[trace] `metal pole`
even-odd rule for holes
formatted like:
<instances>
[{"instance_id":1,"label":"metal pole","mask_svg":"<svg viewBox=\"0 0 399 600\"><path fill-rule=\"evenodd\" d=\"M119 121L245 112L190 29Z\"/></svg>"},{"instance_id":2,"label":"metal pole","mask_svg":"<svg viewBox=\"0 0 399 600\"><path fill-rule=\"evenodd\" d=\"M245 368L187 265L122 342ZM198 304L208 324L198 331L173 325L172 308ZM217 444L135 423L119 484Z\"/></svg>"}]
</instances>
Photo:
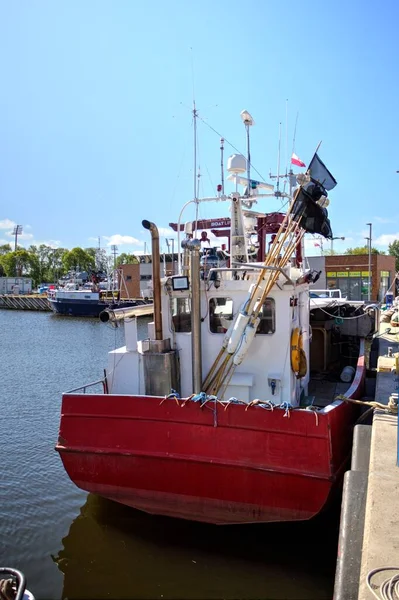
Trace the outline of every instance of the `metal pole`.
<instances>
[{"instance_id":1,"label":"metal pole","mask_svg":"<svg viewBox=\"0 0 399 600\"><path fill-rule=\"evenodd\" d=\"M366 223L369 227L369 235L368 240L369 244L368 253L368 300L370 303L371 299L371 260L372 238L372 224L370 223Z\"/></svg>"},{"instance_id":2,"label":"metal pole","mask_svg":"<svg viewBox=\"0 0 399 600\"><path fill-rule=\"evenodd\" d=\"M155 334L156 340L163 340L162 321L161 290L160 265L159 234L158 230L155 224L143 219L142 224L144 228L150 231L152 239L152 273L153 285L154 307L154 312Z\"/></svg>"},{"instance_id":3,"label":"metal pole","mask_svg":"<svg viewBox=\"0 0 399 600\"><path fill-rule=\"evenodd\" d=\"M246 195L250 196L251 194L250 179L250 151L250 139L249 128L249 124L246 124L247 138L247 168L248 190L248 194Z\"/></svg>"},{"instance_id":4,"label":"metal pole","mask_svg":"<svg viewBox=\"0 0 399 600\"><path fill-rule=\"evenodd\" d=\"M174 256L174 238L171 239L172 243L172 275L176 274L175 273Z\"/></svg>"},{"instance_id":5,"label":"metal pole","mask_svg":"<svg viewBox=\"0 0 399 600\"><path fill-rule=\"evenodd\" d=\"M191 288L191 332L192 354L192 392L196 394L201 393L202 381L202 363L201 340L201 314L200 291L200 254L201 242L198 240L191 240L188 245L191 252L190 270Z\"/></svg>"}]
</instances>

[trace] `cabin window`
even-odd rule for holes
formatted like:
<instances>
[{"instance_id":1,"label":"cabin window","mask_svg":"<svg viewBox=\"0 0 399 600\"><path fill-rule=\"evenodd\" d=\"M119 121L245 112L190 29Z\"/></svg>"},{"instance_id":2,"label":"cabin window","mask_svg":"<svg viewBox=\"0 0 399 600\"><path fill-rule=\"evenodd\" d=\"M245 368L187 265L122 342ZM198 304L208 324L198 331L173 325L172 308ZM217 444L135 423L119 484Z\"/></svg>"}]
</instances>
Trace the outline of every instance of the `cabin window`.
<instances>
[{"instance_id":1,"label":"cabin window","mask_svg":"<svg viewBox=\"0 0 399 600\"><path fill-rule=\"evenodd\" d=\"M275 331L275 301L271 298L267 298L264 303L259 313L260 322L257 329L257 334L273 334Z\"/></svg>"},{"instance_id":2,"label":"cabin window","mask_svg":"<svg viewBox=\"0 0 399 600\"><path fill-rule=\"evenodd\" d=\"M191 332L191 300L187 297L181 297L177 298L172 298L172 328L176 333L185 332Z\"/></svg>"},{"instance_id":3,"label":"cabin window","mask_svg":"<svg viewBox=\"0 0 399 600\"><path fill-rule=\"evenodd\" d=\"M211 298L209 301L209 321L210 331L213 333L225 333L229 327L233 319L233 300L230 298Z\"/></svg>"}]
</instances>

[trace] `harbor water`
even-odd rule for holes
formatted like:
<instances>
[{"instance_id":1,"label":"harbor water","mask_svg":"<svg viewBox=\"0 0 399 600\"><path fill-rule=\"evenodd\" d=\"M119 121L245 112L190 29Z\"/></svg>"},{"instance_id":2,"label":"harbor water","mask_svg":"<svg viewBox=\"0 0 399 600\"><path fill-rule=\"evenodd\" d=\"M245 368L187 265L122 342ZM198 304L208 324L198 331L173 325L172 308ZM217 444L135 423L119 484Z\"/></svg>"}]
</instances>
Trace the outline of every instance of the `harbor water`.
<instances>
[{"instance_id":1,"label":"harbor water","mask_svg":"<svg viewBox=\"0 0 399 600\"><path fill-rule=\"evenodd\" d=\"M273 600L324 600L332 597L338 534L339 502L324 514L307 523L242 526L211 526L148 515L83 492L70 481L54 448L57 439L62 392L102 378L108 350L123 345L123 329L102 324L95 319L77 319L45 313L0 310L0 355L1 375L0 400L0 565L17 567L26 574L29 588L38 599L188 599L255 598ZM148 319L139 322L140 337L145 337Z\"/></svg>"}]
</instances>

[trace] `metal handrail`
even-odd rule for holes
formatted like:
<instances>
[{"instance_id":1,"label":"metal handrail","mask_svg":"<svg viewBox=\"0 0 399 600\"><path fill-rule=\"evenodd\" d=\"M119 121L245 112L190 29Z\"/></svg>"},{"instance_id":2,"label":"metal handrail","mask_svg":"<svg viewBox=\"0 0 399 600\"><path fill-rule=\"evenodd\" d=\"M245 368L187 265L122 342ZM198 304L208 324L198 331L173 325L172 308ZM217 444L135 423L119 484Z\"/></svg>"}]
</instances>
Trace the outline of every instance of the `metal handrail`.
<instances>
[{"instance_id":1,"label":"metal handrail","mask_svg":"<svg viewBox=\"0 0 399 600\"><path fill-rule=\"evenodd\" d=\"M250 263L238 263L242 266L238 267L229 267L211 268L208 273L208 280L211 273L214 272L240 271L246 271L250 270L262 270L277 271L281 273L291 285L295 285L291 278L287 276L287 275L281 267L269 266L262 266L254 265Z\"/></svg>"},{"instance_id":2,"label":"metal handrail","mask_svg":"<svg viewBox=\"0 0 399 600\"><path fill-rule=\"evenodd\" d=\"M63 393L67 394L71 394L80 390L84 390L83 394L84 393L86 393L86 388L96 385L100 384L104 384L105 380L103 379L83 385L66 392Z\"/></svg>"},{"instance_id":3,"label":"metal handrail","mask_svg":"<svg viewBox=\"0 0 399 600\"><path fill-rule=\"evenodd\" d=\"M16 580L17 584L17 589L15 597L15 600L22 600L23 598L26 587L26 579L24 574L20 571L16 569L12 568L4 567L0 567L0 575L9 575L13 576Z\"/></svg>"}]
</instances>

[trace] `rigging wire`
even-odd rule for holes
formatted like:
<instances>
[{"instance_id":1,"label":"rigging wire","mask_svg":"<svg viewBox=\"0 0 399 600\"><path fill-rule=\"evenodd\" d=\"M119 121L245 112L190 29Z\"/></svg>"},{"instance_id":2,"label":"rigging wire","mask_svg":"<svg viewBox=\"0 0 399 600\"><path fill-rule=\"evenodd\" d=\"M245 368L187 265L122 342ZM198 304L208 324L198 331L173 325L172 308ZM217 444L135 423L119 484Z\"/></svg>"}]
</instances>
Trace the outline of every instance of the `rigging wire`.
<instances>
[{"instance_id":1,"label":"rigging wire","mask_svg":"<svg viewBox=\"0 0 399 600\"><path fill-rule=\"evenodd\" d=\"M234 150L240 154L246 155L243 153L229 141L226 137L221 134L212 126L205 120L199 115L197 115L197 118L216 134L220 137L224 137L223 138ZM249 163L251 167L259 176L263 182L266 182L266 180L263 176L253 165L251 161L249 161Z\"/></svg>"}]
</instances>

